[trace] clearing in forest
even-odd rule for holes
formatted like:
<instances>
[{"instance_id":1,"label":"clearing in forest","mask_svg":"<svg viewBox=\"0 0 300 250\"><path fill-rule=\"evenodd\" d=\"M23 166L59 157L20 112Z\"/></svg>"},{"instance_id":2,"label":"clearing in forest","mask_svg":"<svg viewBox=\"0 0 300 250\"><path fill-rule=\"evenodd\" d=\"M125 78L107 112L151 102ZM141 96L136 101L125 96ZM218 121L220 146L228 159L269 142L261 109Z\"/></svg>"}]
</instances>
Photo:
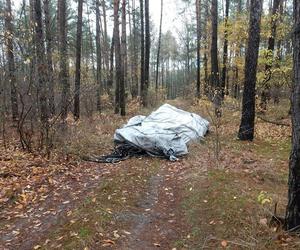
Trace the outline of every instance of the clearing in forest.
<instances>
[{"instance_id":1,"label":"clearing in forest","mask_svg":"<svg viewBox=\"0 0 300 250\"><path fill-rule=\"evenodd\" d=\"M285 235L280 228L269 227L268 221L273 212L274 204L278 204L277 213L282 214L285 208L287 187L287 161L290 148L290 130L285 126L280 126L257 119L256 138L253 143L243 142L236 139L240 113L234 101L228 99L224 106L224 115L217 125L211 118L211 103L204 101L193 105L183 100L175 100L171 104L189 111L198 113L211 121L210 132L203 142L190 145L190 154L175 162L150 157L132 158L117 164L99 164L80 161L80 155L109 153L113 146L112 137L115 130L134 114L141 113L149 113L149 110L134 111L124 119L113 115L96 117L88 122L84 121L70 124L70 139L62 145L66 157L56 154L49 160L11 148L1 148L0 167L1 204L0 233L0 249L184 249L216 249L220 248L247 249L274 249L288 247L297 249L298 240ZM273 106L269 118L274 120L287 113L285 109L280 110ZM216 144L221 145L217 153Z\"/></svg>"}]
</instances>

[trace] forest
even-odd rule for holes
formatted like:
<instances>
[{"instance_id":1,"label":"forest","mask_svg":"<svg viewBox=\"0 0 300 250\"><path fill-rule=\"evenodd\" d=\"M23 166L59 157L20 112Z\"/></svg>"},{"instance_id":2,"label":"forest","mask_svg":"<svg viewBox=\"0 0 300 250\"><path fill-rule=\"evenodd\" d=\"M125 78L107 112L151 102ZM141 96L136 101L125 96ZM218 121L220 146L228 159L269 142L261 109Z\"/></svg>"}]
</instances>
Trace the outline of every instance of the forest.
<instances>
[{"instance_id":1,"label":"forest","mask_svg":"<svg viewBox=\"0 0 300 250\"><path fill-rule=\"evenodd\" d=\"M296 0L73 0L0 0L0 249L10 250L49 249L173 249L299 249L300 215L300 2ZM133 118L151 117L159 107L174 107L187 112L192 117L201 117L209 122L209 132L188 144L188 154L182 156L159 149L162 155L156 155L135 147L117 147L117 131L128 127ZM147 146L153 140L156 148L163 137L154 127ZM114 157L122 155L118 161L103 161ZM178 116L186 130L189 125ZM176 132L174 138L182 136Z\"/></svg>"}]
</instances>

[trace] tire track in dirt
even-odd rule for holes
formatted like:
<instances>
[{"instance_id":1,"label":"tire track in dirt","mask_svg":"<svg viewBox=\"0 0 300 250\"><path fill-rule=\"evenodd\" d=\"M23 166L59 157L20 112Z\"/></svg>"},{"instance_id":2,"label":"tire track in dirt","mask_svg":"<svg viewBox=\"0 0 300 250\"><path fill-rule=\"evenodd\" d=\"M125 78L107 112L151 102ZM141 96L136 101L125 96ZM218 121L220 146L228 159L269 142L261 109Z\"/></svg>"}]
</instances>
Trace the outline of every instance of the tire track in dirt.
<instances>
[{"instance_id":1,"label":"tire track in dirt","mask_svg":"<svg viewBox=\"0 0 300 250\"><path fill-rule=\"evenodd\" d=\"M131 250L139 249L148 250L160 248L161 249L173 249L175 240L179 240L186 230L183 217L179 213L179 209L181 199L180 194L180 189L183 188L181 181L184 177L184 171L188 165L181 162L172 163L168 162L162 166L158 174L151 176L146 193L142 195L140 200L137 204L138 209L134 212L128 212L118 215L118 220L123 222L130 223L131 226L128 230L131 234L118 245L114 249Z\"/></svg>"}]
</instances>

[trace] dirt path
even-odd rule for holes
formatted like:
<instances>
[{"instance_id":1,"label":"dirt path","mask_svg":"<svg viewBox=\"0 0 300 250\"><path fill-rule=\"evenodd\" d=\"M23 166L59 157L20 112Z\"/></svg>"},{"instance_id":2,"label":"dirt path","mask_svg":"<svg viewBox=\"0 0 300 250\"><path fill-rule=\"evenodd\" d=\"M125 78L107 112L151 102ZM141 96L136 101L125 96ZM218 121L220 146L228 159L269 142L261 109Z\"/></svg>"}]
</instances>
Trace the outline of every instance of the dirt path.
<instances>
[{"instance_id":1,"label":"dirt path","mask_svg":"<svg viewBox=\"0 0 300 250\"><path fill-rule=\"evenodd\" d=\"M122 214L118 216L118 220L130 222L131 226L129 230L131 234L120 244L116 246L116 249L146 249L176 249L174 243L184 237L187 232L187 227L182 214L180 214L180 204L183 197L181 197L182 192L185 188L186 182L184 176L189 165L185 162L181 161L182 162L174 163L168 162L161 166L160 171L151 177L145 194L138 203L138 210L133 213ZM205 171L203 171L203 176L205 176Z\"/></svg>"},{"instance_id":2,"label":"dirt path","mask_svg":"<svg viewBox=\"0 0 300 250\"><path fill-rule=\"evenodd\" d=\"M113 214L113 223L115 228L125 228L128 234L121 239L116 239L113 248L118 249L155 249L159 247L161 249L172 249L176 241L181 239L187 228L178 208L182 199L181 194L182 190L185 189L185 180L186 170L190 168L189 164L183 160L174 163L163 160L158 160L160 165L155 173L150 175L145 187L131 191L133 195L140 197L134 205L120 212ZM125 168L125 164L129 164L131 159L118 166L105 166L105 168L95 165L91 166L84 171L89 172L88 176L83 175L77 182L71 179L50 193L45 201L36 204L12 219L1 221L3 227L0 231L0 249L29 250L35 247L48 249L63 248L63 244L49 244L51 237L51 232L55 232L69 223L69 213L77 207L81 206L84 200L96 191L100 184L106 180L111 181L115 179L116 182L122 171L127 172L133 171ZM94 242L90 244L91 249L103 249L103 245L99 240L99 244ZM132 174L138 178L141 170L138 166ZM151 159L149 165L155 164ZM139 160L142 164L144 159ZM110 192L109 196L114 192Z\"/></svg>"}]
</instances>

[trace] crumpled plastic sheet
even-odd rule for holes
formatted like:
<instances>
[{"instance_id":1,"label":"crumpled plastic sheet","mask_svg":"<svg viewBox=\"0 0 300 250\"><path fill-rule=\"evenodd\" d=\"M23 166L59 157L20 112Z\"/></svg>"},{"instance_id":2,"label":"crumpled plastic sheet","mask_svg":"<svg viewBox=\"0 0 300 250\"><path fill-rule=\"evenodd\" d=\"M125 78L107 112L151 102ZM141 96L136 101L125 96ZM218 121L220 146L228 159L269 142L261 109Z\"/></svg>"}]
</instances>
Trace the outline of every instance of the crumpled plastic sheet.
<instances>
[{"instance_id":1,"label":"crumpled plastic sheet","mask_svg":"<svg viewBox=\"0 0 300 250\"><path fill-rule=\"evenodd\" d=\"M139 150L145 150L148 154L156 156L164 156L173 161L178 159L176 157L187 154L188 152L187 144L191 141L195 141L204 137L209 128L209 122L197 114L185 111L168 104L164 104L148 116L143 116L139 115L131 118L123 127L115 131L114 138L116 144L120 144L125 143L131 145Z\"/></svg>"}]
</instances>

